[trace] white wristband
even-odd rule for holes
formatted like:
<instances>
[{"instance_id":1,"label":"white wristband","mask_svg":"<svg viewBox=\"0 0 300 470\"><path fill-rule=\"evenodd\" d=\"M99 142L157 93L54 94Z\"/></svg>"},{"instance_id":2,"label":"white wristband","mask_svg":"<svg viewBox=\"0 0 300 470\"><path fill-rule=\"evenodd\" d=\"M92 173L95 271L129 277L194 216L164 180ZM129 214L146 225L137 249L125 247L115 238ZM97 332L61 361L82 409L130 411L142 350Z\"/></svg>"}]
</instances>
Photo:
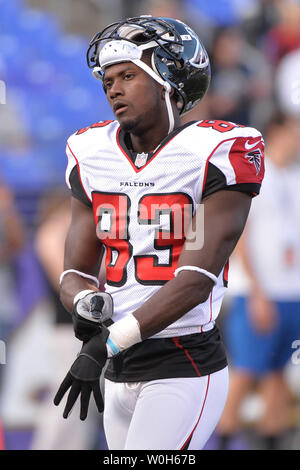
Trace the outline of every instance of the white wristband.
<instances>
[{"instance_id":1,"label":"white wristband","mask_svg":"<svg viewBox=\"0 0 300 470\"><path fill-rule=\"evenodd\" d=\"M73 273L77 274L82 277L89 279L95 282L98 289L100 284L98 279L94 276L78 271L74 269L70 269L65 271L61 274L59 281L60 286L61 286L64 276L69 273Z\"/></svg>"},{"instance_id":2,"label":"white wristband","mask_svg":"<svg viewBox=\"0 0 300 470\"><path fill-rule=\"evenodd\" d=\"M195 271L203 274L210 278L216 285L218 281L218 280L217 276L204 269L200 268L196 266L183 266L178 268L177 268L174 273L175 277L176 277L178 273L184 270Z\"/></svg>"},{"instance_id":3,"label":"white wristband","mask_svg":"<svg viewBox=\"0 0 300 470\"><path fill-rule=\"evenodd\" d=\"M131 314L116 322L108 328L110 332L107 342L108 358L135 344L142 341L139 324L136 318Z\"/></svg>"}]
</instances>

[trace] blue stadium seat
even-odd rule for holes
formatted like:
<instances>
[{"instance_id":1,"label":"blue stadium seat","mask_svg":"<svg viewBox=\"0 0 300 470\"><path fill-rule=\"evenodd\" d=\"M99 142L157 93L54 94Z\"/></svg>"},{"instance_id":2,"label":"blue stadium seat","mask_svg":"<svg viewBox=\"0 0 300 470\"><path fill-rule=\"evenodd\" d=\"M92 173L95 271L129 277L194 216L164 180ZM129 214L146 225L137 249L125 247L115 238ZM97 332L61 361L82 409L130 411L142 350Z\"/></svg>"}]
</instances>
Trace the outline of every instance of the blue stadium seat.
<instances>
[{"instance_id":1,"label":"blue stadium seat","mask_svg":"<svg viewBox=\"0 0 300 470\"><path fill-rule=\"evenodd\" d=\"M0 156L0 168L7 182L16 188L36 188L40 191L44 187L62 183L66 164L65 147L67 138L77 130L100 120L113 119L113 114L108 104L100 82L94 79L86 64L85 57L89 39L62 33L58 21L51 15L24 7L22 0L0 1L0 5L3 9L0 16L0 72L7 85L8 93L18 105L20 117L35 150L25 153L20 160L12 154Z\"/></svg>"},{"instance_id":2,"label":"blue stadium seat","mask_svg":"<svg viewBox=\"0 0 300 470\"><path fill-rule=\"evenodd\" d=\"M16 26L18 21L18 17L23 10L23 4L24 4L23 0L0 0L0 31L3 32L12 31L12 32L16 30Z\"/></svg>"}]
</instances>

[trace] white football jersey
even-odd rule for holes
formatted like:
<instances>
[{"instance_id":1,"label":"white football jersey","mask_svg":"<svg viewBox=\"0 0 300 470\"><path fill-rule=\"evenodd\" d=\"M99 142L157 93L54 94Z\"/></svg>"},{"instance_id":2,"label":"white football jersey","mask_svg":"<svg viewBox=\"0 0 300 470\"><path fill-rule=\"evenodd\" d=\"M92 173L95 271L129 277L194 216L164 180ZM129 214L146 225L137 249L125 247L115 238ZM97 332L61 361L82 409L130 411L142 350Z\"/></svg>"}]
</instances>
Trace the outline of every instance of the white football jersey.
<instances>
[{"instance_id":1,"label":"white football jersey","mask_svg":"<svg viewBox=\"0 0 300 470\"><path fill-rule=\"evenodd\" d=\"M114 303L113 321L117 321L126 315L135 311L165 283L173 277L185 239L185 234L191 219L203 198L217 190L226 189L242 191L254 195L258 194L264 173L262 135L255 129L223 121L205 121L187 123L175 130L150 154L135 154L126 146L126 135L117 121L103 121L81 130L71 136L67 144L68 165L66 172L66 181L74 196L93 209L97 234L106 248L106 291L112 295ZM178 320L159 333L154 337L169 337L195 333L211 329L219 312L226 289L227 264L221 272L208 300L192 309Z\"/></svg>"}]
</instances>

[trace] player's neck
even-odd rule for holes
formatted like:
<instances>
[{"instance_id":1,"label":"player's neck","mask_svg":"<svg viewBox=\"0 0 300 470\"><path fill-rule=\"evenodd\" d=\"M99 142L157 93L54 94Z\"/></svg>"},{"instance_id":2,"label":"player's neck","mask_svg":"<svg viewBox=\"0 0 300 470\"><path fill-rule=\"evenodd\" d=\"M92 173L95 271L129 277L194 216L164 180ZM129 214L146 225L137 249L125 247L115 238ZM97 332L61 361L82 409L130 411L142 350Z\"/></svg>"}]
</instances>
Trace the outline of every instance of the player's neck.
<instances>
[{"instance_id":1,"label":"player's neck","mask_svg":"<svg viewBox=\"0 0 300 470\"><path fill-rule=\"evenodd\" d=\"M130 133L131 142L133 150L139 153L144 152L148 153L153 152L168 135L168 127L164 128L163 126L158 126L155 128L152 127L147 130L141 134ZM175 121L173 130L174 130L183 125L179 116Z\"/></svg>"}]
</instances>

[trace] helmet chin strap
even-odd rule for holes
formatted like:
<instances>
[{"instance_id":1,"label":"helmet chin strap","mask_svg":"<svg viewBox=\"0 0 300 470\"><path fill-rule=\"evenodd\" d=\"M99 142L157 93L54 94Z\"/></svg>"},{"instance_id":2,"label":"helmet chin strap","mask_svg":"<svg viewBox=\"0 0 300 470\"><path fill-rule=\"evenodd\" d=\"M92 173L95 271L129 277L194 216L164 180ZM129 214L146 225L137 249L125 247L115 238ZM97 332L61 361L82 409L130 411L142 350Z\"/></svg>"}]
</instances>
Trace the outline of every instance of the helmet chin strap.
<instances>
[{"instance_id":1,"label":"helmet chin strap","mask_svg":"<svg viewBox=\"0 0 300 470\"><path fill-rule=\"evenodd\" d=\"M171 87L169 83L167 82L166 81L164 86L165 90L165 98L168 115L169 121L169 127L168 134L173 131L174 127L174 115L171 103L170 97Z\"/></svg>"},{"instance_id":2,"label":"helmet chin strap","mask_svg":"<svg viewBox=\"0 0 300 470\"><path fill-rule=\"evenodd\" d=\"M147 73L155 80L164 87L165 93L165 99L167 110L169 122L169 125L168 134L173 131L174 127L174 115L171 103L170 97L170 93L172 89L170 84L162 79L161 78L158 74L154 72L152 68L149 67L146 63L139 59L133 59L131 61L141 68Z\"/></svg>"}]
</instances>

